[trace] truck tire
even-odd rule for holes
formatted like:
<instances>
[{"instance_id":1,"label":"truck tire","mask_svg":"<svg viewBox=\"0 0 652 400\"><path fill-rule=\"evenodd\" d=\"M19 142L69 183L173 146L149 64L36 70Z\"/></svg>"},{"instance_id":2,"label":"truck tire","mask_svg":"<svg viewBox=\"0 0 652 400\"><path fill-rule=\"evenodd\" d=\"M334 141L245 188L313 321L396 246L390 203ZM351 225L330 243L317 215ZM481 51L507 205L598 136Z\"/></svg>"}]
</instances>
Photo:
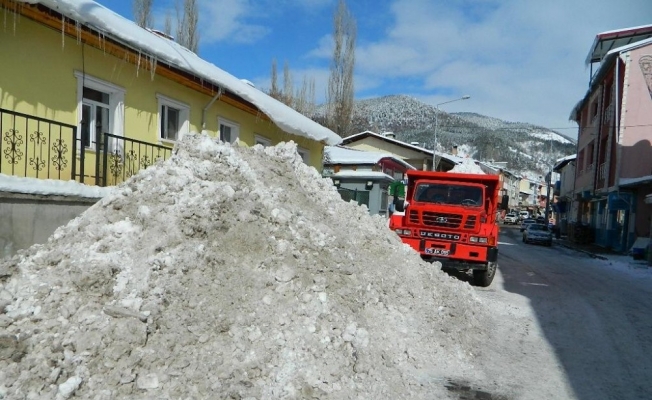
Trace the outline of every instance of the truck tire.
<instances>
[{"instance_id":1,"label":"truck tire","mask_svg":"<svg viewBox=\"0 0 652 400\"><path fill-rule=\"evenodd\" d=\"M473 285L481 287L488 287L492 282L495 276L496 270L498 266L496 262L488 262L486 270L473 270Z\"/></svg>"}]
</instances>

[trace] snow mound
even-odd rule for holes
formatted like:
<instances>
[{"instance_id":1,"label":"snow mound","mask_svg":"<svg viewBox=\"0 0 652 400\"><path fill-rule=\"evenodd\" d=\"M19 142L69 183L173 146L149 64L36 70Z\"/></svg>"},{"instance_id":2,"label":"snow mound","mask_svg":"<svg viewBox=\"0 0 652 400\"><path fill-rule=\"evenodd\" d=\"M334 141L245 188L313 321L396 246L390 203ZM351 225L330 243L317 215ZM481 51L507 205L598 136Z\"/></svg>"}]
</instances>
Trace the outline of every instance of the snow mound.
<instances>
[{"instance_id":1,"label":"snow mound","mask_svg":"<svg viewBox=\"0 0 652 400\"><path fill-rule=\"evenodd\" d=\"M482 174L486 174L475 162L472 158L465 158L461 163L457 164L450 170L447 172L456 173Z\"/></svg>"},{"instance_id":2,"label":"snow mound","mask_svg":"<svg viewBox=\"0 0 652 400\"><path fill-rule=\"evenodd\" d=\"M45 245L36 245L0 263L0 397L8 399L122 398L347 399L416 399L447 398L446 379L489 380L474 364L491 322L470 286L446 275L435 265L426 263L387 229L385 218L370 216L366 208L342 201L329 180L301 162L293 142L270 147L239 148L217 142L205 135L188 135L175 149L173 157L134 176L66 226L59 228Z\"/></svg>"}]
</instances>

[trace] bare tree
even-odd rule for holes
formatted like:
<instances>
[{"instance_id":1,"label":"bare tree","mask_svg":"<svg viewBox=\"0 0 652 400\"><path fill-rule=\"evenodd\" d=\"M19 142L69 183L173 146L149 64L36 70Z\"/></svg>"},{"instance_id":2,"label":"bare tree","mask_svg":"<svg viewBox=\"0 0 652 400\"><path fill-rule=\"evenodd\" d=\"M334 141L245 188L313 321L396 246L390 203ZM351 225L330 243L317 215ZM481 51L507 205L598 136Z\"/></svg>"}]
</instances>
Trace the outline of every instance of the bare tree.
<instances>
[{"instance_id":1,"label":"bare tree","mask_svg":"<svg viewBox=\"0 0 652 400\"><path fill-rule=\"evenodd\" d=\"M284 65L283 78L283 89L279 88L277 68L277 61L273 58L271 69L271 87L267 92L267 94L310 118L314 113L316 108L315 103L315 82L314 78L310 79L304 76L301 88L294 92L292 75L287 60Z\"/></svg>"},{"instance_id":2,"label":"bare tree","mask_svg":"<svg viewBox=\"0 0 652 400\"><path fill-rule=\"evenodd\" d=\"M339 135L345 137L350 134L354 95L354 80L353 76L355 61L355 46L357 30L355 21L347 8L344 0L340 0L334 17L334 42L333 57L331 62L327 96L326 125Z\"/></svg>"},{"instance_id":3,"label":"bare tree","mask_svg":"<svg viewBox=\"0 0 652 400\"><path fill-rule=\"evenodd\" d=\"M164 26L164 33L169 36L172 37L172 18L168 12L165 17Z\"/></svg>"},{"instance_id":4,"label":"bare tree","mask_svg":"<svg viewBox=\"0 0 652 400\"><path fill-rule=\"evenodd\" d=\"M143 28L147 28L152 26L152 19L151 15L152 7L153 0L133 0L133 9L135 20L138 26Z\"/></svg>"},{"instance_id":5,"label":"bare tree","mask_svg":"<svg viewBox=\"0 0 652 400\"><path fill-rule=\"evenodd\" d=\"M177 35L176 39L178 43L184 46L195 53L198 51L199 43L198 23L199 15L197 0L182 0L177 0L176 6L177 16ZM179 3L183 1L183 6Z\"/></svg>"},{"instance_id":6,"label":"bare tree","mask_svg":"<svg viewBox=\"0 0 652 400\"><path fill-rule=\"evenodd\" d=\"M271 73L271 87L268 93L270 96L278 100L282 100L282 94L278 86L277 62L275 58L272 60Z\"/></svg>"},{"instance_id":7,"label":"bare tree","mask_svg":"<svg viewBox=\"0 0 652 400\"><path fill-rule=\"evenodd\" d=\"M283 76L284 80L283 99L283 103L289 106L293 105L294 98L292 76L290 71L288 62L286 61L284 64Z\"/></svg>"},{"instance_id":8,"label":"bare tree","mask_svg":"<svg viewBox=\"0 0 652 400\"><path fill-rule=\"evenodd\" d=\"M304 76L301 88L295 93L293 108L297 111L306 116L310 118L314 114L315 110L315 82L314 78L309 79Z\"/></svg>"}]
</instances>

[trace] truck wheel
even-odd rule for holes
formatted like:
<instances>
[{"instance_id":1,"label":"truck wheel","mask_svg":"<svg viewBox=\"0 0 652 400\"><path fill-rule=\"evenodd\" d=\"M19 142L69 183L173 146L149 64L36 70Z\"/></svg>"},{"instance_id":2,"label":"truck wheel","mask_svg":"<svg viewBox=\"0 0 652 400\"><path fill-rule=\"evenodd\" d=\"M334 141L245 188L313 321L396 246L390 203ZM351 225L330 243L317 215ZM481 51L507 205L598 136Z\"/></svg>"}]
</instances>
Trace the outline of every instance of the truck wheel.
<instances>
[{"instance_id":1,"label":"truck wheel","mask_svg":"<svg viewBox=\"0 0 652 400\"><path fill-rule=\"evenodd\" d=\"M486 270L473 270L473 285L481 287L488 287L492 282L496 273L497 263L493 262L488 262Z\"/></svg>"}]
</instances>

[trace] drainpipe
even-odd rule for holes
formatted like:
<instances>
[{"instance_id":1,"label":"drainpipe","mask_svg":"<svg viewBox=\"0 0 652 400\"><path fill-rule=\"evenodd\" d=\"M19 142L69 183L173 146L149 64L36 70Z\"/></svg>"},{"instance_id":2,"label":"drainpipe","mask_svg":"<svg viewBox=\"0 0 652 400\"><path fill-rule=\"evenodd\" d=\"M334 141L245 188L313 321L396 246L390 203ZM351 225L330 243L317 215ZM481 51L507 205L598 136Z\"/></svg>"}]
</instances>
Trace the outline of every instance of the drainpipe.
<instances>
[{"instance_id":1,"label":"drainpipe","mask_svg":"<svg viewBox=\"0 0 652 400\"><path fill-rule=\"evenodd\" d=\"M205 130L206 126L206 120L205 122L206 116L206 112L222 94L222 89L223 88L219 87L217 92L207 105L203 108L202 113L201 127L202 131Z\"/></svg>"}]
</instances>

